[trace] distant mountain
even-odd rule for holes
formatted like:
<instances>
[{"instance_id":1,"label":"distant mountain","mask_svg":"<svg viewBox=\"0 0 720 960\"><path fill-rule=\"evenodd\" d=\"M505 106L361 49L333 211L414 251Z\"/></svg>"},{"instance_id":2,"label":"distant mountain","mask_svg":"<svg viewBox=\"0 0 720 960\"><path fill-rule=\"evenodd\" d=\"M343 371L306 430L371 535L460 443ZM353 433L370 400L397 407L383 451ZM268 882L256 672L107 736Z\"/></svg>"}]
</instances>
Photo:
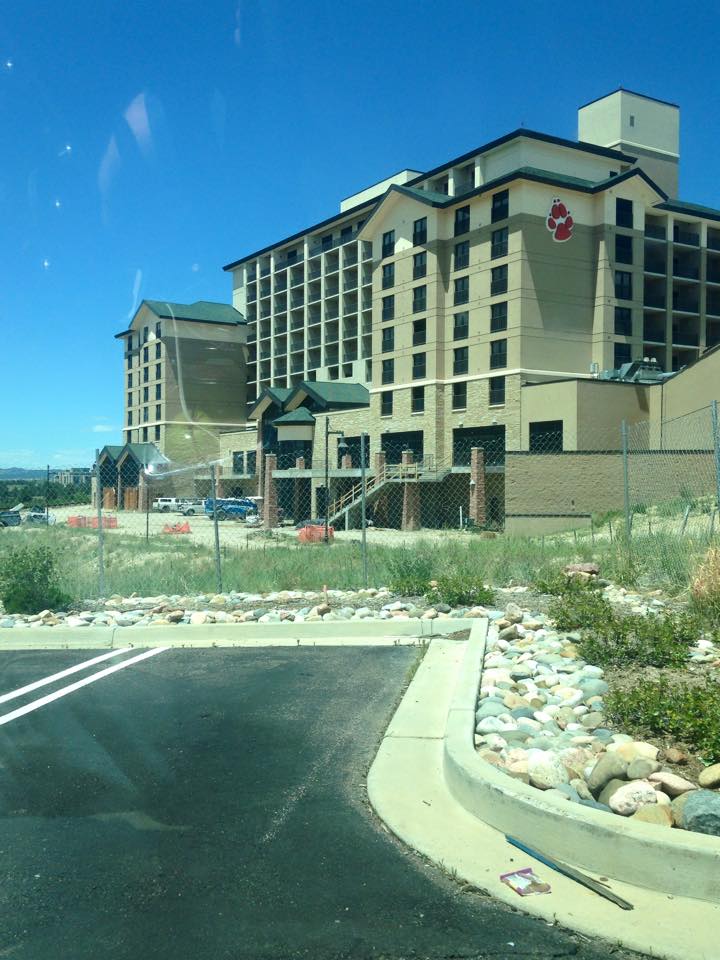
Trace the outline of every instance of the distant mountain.
<instances>
[{"instance_id":1,"label":"distant mountain","mask_svg":"<svg viewBox=\"0 0 720 960\"><path fill-rule=\"evenodd\" d=\"M46 477L46 470L42 469L30 469L15 467L9 468L0 468L0 480L26 480L37 479Z\"/></svg>"}]
</instances>

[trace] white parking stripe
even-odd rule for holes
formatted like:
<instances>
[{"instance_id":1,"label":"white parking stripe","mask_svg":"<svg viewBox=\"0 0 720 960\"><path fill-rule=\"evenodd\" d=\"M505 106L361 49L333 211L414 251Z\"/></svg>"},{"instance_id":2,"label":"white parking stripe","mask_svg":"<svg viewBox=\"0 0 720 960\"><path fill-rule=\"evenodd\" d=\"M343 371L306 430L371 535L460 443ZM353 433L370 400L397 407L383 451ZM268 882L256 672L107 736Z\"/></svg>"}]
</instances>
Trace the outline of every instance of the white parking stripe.
<instances>
[{"instance_id":1,"label":"white parking stripe","mask_svg":"<svg viewBox=\"0 0 720 960\"><path fill-rule=\"evenodd\" d=\"M38 688L49 684L99 663L127 652L134 648L130 647L114 650L78 664L59 672L41 679L10 692L0 695L0 703L2 703L21 696Z\"/></svg>"},{"instance_id":2,"label":"white parking stripe","mask_svg":"<svg viewBox=\"0 0 720 960\"><path fill-rule=\"evenodd\" d=\"M105 669L63 688L0 717L0 726L37 709L93 682L145 659L163 652L172 648L166 647L158 647L146 651L139 655Z\"/></svg>"}]
</instances>

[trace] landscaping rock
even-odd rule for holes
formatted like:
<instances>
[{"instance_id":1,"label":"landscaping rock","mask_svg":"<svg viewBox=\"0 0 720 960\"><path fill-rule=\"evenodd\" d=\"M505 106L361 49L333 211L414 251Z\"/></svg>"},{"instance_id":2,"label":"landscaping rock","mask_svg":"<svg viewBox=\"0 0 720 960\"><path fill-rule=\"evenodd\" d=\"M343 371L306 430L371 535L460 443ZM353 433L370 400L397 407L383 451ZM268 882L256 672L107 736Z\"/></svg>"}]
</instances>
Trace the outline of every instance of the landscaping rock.
<instances>
[{"instance_id":1,"label":"landscaping rock","mask_svg":"<svg viewBox=\"0 0 720 960\"><path fill-rule=\"evenodd\" d=\"M612 793L607 801L612 811L622 816L630 816L643 806L657 803L657 794L653 786L648 781L640 780L624 784Z\"/></svg>"},{"instance_id":2,"label":"landscaping rock","mask_svg":"<svg viewBox=\"0 0 720 960\"><path fill-rule=\"evenodd\" d=\"M680 795L671 801L670 807L674 825L677 827L682 827L682 817L685 804L692 794L690 793L686 793Z\"/></svg>"},{"instance_id":3,"label":"landscaping rock","mask_svg":"<svg viewBox=\"0 0 720 960\"><path fill-rule=\"evenodd\" d=\"M707 790L701 789L688 794L687 799L682 808L679 819L681 828L713 836L720 836L720 794Z\"/></svg>"},{"instance_id":4,"label":"landscaping rock","mask_svg":"<svg viewBox=\"0 0 720 960\"><path fill-rule=\"evenodd\" d=\"M588 788L595 795L600 793L611 780L624 780L627 774L628 764L618 755L611 753L606 753L599 758L587 779Z\"/></svg>"},{"instance_id":5,"label":"landscaping rock","mask_svg":"<svg viewBox=\"0 0 720 960\"><path fill-rule=\"evenodd\" d=\"M706 768L700 773L698 780L699 786L702 788L711 789L720 787L720 763L716 763Z\"/></svg>"},{"instance_id":6,"label":"landscaping rock","mask_svg":"<svg viewBox=\"0 0 720 960\"><path fill-rule=\"evenodd\" d=\"M660 770L660 764L656 761L643 758L637 758L628 765L627 772L627 776L629 780L648 779L650 775Z\"/></svg>"},{"instance_id":7,"label":"landscaping rock","mask_svg":"<svg viewBox=\"0 0 720 960\"><path fill-rule=\"evenodd\" d=\"M647 778L650 782L659 784L664 792L672 798L676 797L684 793L698 789L696 785L682 777L672 773L663 771L653 773Z\"/></svg>"},{"instance_id":8,"label":"landscaping rock","mask_svg":"<svg viewBox=\"0 0 720 960\"><path fill-rule=\"evenodd\" d=\"M530 783L534 786L544 790L553 788L569 782L569 775L560 758L551 753L532 750L528 757L528 771Z\"/></svg>"},{"instance_id":9,"label":"landscaping rock","mask_svg":"<svg viewBox=\"0 0 720 960\"><path fill-rule=\"evenodd\" d=\"M689 759L687 753L676 747L672 747L665 751L664 757L667 762L678 765L682 765L687 763Z\"/></svg>"},{"instance_id":10,"label":"landscaping rock","mask_svg":"<svg viewBox=\"0 0 720 960\"><path fill-rule=\"evenodd\" d=\"M626 785L627 781L619 779L611 779L604 787L597 798L599 802L607 806L609 805L610 797L621 787Z\"/></svg>"},{"instance_id":11,"label":"landscaping rock","mask_svg":"<svg viewBox=\"0 0 720 960\"><path fill-rule=\"evenodd\" d=\"M673 827L673 819L671 809L667 806L656 804L643 805L632 814L631 819L647 823L668 827Z\"/></svg>"}]
</instances>

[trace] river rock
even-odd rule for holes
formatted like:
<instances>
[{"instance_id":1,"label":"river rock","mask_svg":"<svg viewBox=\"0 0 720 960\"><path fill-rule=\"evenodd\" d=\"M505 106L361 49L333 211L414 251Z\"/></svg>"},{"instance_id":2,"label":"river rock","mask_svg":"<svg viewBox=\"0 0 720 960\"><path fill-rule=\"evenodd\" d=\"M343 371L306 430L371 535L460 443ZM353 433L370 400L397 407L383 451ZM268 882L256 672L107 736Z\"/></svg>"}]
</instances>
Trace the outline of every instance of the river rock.
<instances>
[{"instance_id":1,"label":"river rock","mask_svg":"<svg viewBox=\"0 0 720 960\"><path fill-rule=\"evenodd\" d=\"M643 758L637 758L628 765L627 772L627 776L629 780L648 779L650 775L660 770L660 764L656 761Z\"/></svg>"},{"instance_id":2,"label":"river rock","mask_svg":"<svg viewBox=\"0 0 720 960\"><path fill-rule=\"evenodd\" d=\"M604 787L597 798L600 803L608 807L610 798L620 787L626 785L627 781L619 779L611 779Z\"/></svg>"},{"instance_id":3,"label":"river rock","mask_svg":"<svg viewBox=\"0 0 720 960\"><path fill-rule=\"evenodd\" d=\"M629 816L636 812L641 806L657 803L657 795L654 787L648 781L640 780L624 784L615 791L609 798L609 807L616 813L622 816Z\"/></svg>"},{"instance_id":4,"label":"river rock","mask_svg":"<svg viewBox=\"0 0 720 960\"><path fill-rule=\"evenodd\" d=\"M720 836L720 794L708 790L700 789L688 794L680 815L680 826L684 829L714 836Z\"/></svg>"},{"instance_id":5,"label":"river rock","mask_svg":"<svg viewBox=\"0 0 720 960\"><path fill-rule=\"evenodd\" d=\"M630 819L652 824L669 827L673 827L673 819L671 810L668 806L655 804L649 804L643 806L638 809L632 814Z\"/></svg>"},{"instance_id":6,"label":"river rock","mask_svg":"<svg viewBox=\"0 0 720 960\"><path fill-rule=\"evenodd\" d=\"M660 784L663 791L669 796L673 798L687 792L697 790L697 786L693 783L678 775L664 771L660 771L651 774L647 779L652 783Z\"/></svg>"},{"instance_id":7,"label":"river rock","mask_svg":"<svg viewBox=\"0 0 720 960\"><path fill-rule=\"evenodd\" d=\"M626 777L628 765L621 757L613 753L606 753L599 758L587 779L588 787L593 794L598 795L611 780L622 780Z\"/></svg>"},{"instance_id":8,"label":"river rock","mask_svg":"<svg viewBox=\"0 0 720 960\"><path fill-rule=\"evenodd\" d=\"M569 782L569 775L560 758L549 752L533 750L528 757L528 771L530 782L533 786L543 790L550 789Z\"/></svg>"},{"instance_id":9,"label":"river rock","mask_svg":"<svg viewBox=\"0 0 720 960\"><path fill-rule=\"evenodd\" d=\"M685 804L692 794L688 792L680 795L676 798L672 800L670 805L673 822L676 827L681 827L682 815Z\"/></svg>"},{"instance_id":10,"label":"river rock","mask_svg":"<svg viewBox=\"0 0 720 960\"><path fill-rule=\"evenodd\" d=\"M716 763L704 769L700 774L698 780L699 786L702 788L711 789L720 787L720 763Z\"/></svg>"}]
</instances>

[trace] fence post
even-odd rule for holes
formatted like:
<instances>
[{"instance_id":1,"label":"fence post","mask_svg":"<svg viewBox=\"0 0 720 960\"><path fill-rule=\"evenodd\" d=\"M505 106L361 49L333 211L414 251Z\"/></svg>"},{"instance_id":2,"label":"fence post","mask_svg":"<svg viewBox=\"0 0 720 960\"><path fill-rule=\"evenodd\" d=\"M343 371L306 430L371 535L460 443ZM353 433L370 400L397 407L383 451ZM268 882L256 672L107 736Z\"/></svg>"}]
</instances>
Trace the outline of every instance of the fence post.
<instances>
[{"instance_id":1,"label":"fence post","mask_svg":"<svg viewBox=\"0 0 720 960\"><path fill-rule=\"evenodd\" d=\"M97 502L98 553L98 577L99 597L103 598L105 594L104 544L104 535L102 519L102 507L103 491L101 481L99 458L99 449L95 450L95 467Z\"/></svg>"},{"instance_id":2,"label":"fence post","mask_svg":"<svg viewBox=\"0 0 720 960\"><path fill-rule=\"evenodd\" d=\"M711 403L711 413L713 436L714 455L715 467L716 495L716 505L720 510L720 431L718 421L718 401L714 399Z\"/></svg>"},{"instance_id":3,"label":"fence post","mask_svg":"<svg viewBox=\"0 0 720 960\"><path fill-rule=\"evenodd\" d=\"M624 503L626 534L628 545L630 544L631 534L630 492L629 485L628 439L627 422L623 420L621 426L623 461Z\"/></svg>"},{"instance_id":4,"label":"fence post","mask_svg":"<svg viewBox=\"0 0 720 960\"><path fill-rule=\"evenodd\" d=\"M222 594L222 572L218 521L217 512L217 495L216 472L215 464L210 464L211 493L213 502L214 549L217 587L217 592Z\"/></svg>"},{"instance_id":5,"label":"fence post","mask_svg":"<svg viewBox=\"0 0 720 960\"><path fill-rule=\"evenodd\" d=\"M366 469L365 465L366 445L366 434L361 431L360 438L360 454L361 476L361 547L363 571L363 584L366 589L368 586L368 567L367 548L366 525Z\"/></svg>"}]
</instances>

